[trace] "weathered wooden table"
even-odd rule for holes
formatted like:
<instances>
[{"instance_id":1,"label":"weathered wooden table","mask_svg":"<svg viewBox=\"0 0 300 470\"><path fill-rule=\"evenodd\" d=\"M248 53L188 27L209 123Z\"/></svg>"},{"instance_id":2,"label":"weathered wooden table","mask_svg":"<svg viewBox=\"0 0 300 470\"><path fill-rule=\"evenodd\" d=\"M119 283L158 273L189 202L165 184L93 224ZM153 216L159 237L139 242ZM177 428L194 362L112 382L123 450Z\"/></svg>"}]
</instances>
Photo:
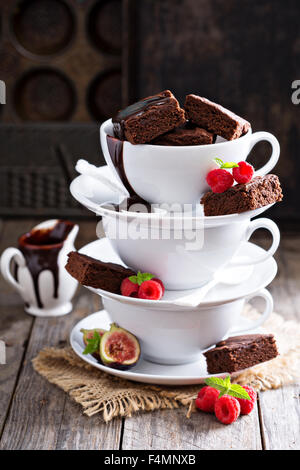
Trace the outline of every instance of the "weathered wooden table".
<instances>
[{"instance_id":1,"label":"weathered wooden table","mask_svg":"<svg viewBox=\"0 0 300 470\"><path fill-rule=\"evenodd\" d=\"M67 344L70 330L79 319L101 308L99 298L81 287L76 294L73 313L64 317L49 319L35 318L24 313L21 299L1 277L0 324L0 337L7 343L7 365L0 365L0 449L103 449L110 450L157 449L166 450L173 449L186 450L211 449L300 449L300 427L299 384L261 393L254 412L250 415L241 418L233 425L225 426L217 422L214 416L196 413L187 421L184 409L158 411L151 413L141 413L129 419L116 419L106 425L99 415L89 418L83 415L79 406L70 400L64 392L48 382L33 370L31 360L45 346L62 346ZM280 249L276 256L279 267L278 275L269 288L274 297L276 311L288 319L300 321L300 264L299 235L283 235ZM28 220L8 220L0 222L0 253L8 246L15 246L18 235L30 229L38 221ZM77 248L95 239L95 222L80 222L80 232L77 242Z\"/></svg>"}]
</instances>

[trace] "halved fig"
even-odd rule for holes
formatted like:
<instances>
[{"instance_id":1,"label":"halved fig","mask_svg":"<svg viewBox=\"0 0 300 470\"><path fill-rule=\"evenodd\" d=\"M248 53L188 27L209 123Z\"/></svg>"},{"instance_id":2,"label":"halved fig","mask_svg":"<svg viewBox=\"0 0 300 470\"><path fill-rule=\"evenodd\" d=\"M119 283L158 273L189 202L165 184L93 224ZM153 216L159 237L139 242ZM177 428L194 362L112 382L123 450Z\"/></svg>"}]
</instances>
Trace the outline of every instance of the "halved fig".
<instances>
[{"instance_id":1,"label":"halved fig","mask_svg":"<svg viewBox=\"0 0 300 470\"><path fill-rule=\"evenodd\" d=\"M132 368L138 362L140 355L140 345L138 339L133 334L113 323L109 331L102 336L100 346L100 356L103 364L116 369L124 370Z\"/></svg>"},{"instance_id":2,"label":"halved fig","mask_svg":"<svg viewBox=\"0 0 300 470\"><path fill-rule=\"evenodd\" d=\"M96 330L99 334L101 338L103 335L107 330L97 328L93 329L83 329L83 328L80 330L83 334L83 340L85 345L87 345L89 339L93 339L94 335L94 333Z\"/></svg>"},{"instance_id":3,"label":"halved fig","mask_svg":"<svg viewBox=\"0 0 300 470\"><path fill-rule=\"evenodd\" d=\"M100 342L99 338L100 336L100 340L104 334L107 330L96 328L94 329L83 329L79 330L83 333L83 341L86 347L85 352L84 350L83 354L90 354L94 357L99 361L101 361L99 349L100 349ZM95 339L95 332L97 332L99 336L98 338L97 334Z\"/></svg>"}]
</instances>

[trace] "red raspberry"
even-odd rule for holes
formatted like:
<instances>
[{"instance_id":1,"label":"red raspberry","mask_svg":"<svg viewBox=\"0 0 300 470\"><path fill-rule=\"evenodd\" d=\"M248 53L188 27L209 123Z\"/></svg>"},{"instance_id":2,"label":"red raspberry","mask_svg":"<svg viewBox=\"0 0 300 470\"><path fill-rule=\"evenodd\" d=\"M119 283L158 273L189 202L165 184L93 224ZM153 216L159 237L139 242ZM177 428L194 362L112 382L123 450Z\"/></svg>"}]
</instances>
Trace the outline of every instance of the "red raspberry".
<instances>
[{"instance_id":1,"label":"red raspberry","mask_svg":"<svg viewBox=\"0 0 300 470\"><path fill-rule=\"evenodd\" d=\"M123 296L134 297L138 297L139 284L134 283L128 278L126 278L122 281L121 286L121 293Z\"/></svg>"},{"instance_id":2,"label":"red raspberry","mask_svg":"<svg viewBox=\"0 0 300 470\"><path fill-rule=\"evenodd\" d=\"M254 174L254 170L253 166L248 163L244 161L242 161L238 163L239 167L234 167L232 171L233 176L237 183L242 184L244 184L250 182Z\"/></svg>"},{"instance_id":3,"label":"red raspberry","mask_svg":"<svg viewBox=\"0 0 300 470\"><path fill-rule=\"evenodd\" d=\"M199 391L198 396L195 402L196 407L200 410L206 412L213 413L214 411L216 401L218 398L220 392L216 389L212 387L209 386L205 386Z\"/></svg>"},{"instance_id":4,"label":"red raspberry","mask_svg":"<svg viewBox=\"0 0 300 470\"><path fill-rule=\"evenodd\" d=\"M257 395L255 391L252 387L247 386L243 386L243 387L247 392L250 398L250 400L245 399L241 399L237 398L238 402L239 402L241 410L241 414L246 415L250 413L253 409L257 398Z\"/></svg>"},{"instance_id":5,"label":"red raspberry","mask_svg":"<svg viewBox=\"0 0 300 470\"><path fill-rule=\"evenodd\" d=\"M161 285L162 289L162 296L164 295L165 291L165 287L163 283L160 279L156 278L152 278L152 280L157 282Z\"/></svg>"},{"instance_id":6,"label":"red raspberry","mask_svg":"<svg viewBox=\"0 0 300 470\"><path fill-rule=\"evenodd\" d=\"M236 398L228 395L223 395L221 398L217 399L215 406L215 414L218 420L224 424L230 424L236 421L240 414L240 405Z\"/></svg>"},{"instance_id":7,"label":"red raspberry","mask_svg":"<svg viewBox=\"0 0 300 470\"><path fill-rule=\"evenodd\" d=\"M234 181L232 174L224 169L222 169L218 168L218 169L211 170L206 176L206 180L208 184L211 188L214 193L222 193L228 189L233 185Z\"/></svg>"},{"instance_id":8,"label":"red raspberry","mask_svg":"<svg viewBox=\"0 0 300 470\"><path fill-rule=\"evenodd\" d=\"M138 292L138 297L142 299L155 300L159 300L162 296L163 292L162 287L160 283L152 279L150 280L144 281L140 286Z\"/></svg>"}]
</instances>

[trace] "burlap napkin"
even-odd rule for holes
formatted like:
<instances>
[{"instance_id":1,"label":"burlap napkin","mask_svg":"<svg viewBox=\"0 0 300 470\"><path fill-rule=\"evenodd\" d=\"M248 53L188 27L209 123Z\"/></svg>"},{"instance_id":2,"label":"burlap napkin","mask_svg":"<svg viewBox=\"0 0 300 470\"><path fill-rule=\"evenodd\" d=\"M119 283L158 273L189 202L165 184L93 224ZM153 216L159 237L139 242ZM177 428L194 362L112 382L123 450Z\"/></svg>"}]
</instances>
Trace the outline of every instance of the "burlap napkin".
<instances>
[{"instance_id":1,"label":"burlap napkin","mask_svg":"<svg viewBox=\"0 0 300 470\"><path fill-rule=\"evenodd\" d=\"M70 348L57 349L53 348L48 348L41 351L33 361L33 368L50 382L55 384L69 394L71 398L81 405L83 412L89 416L102 412L104 420L107 422L118 416L124 416L128 417L141 410L148 411L167 408L173 409L183 405L187 407L187 416L189 417L194 408L193 403L199 389L200 385L173 387L149 385L121 379L110 375L97 369L81 360ZM236 376L233 381L242 385L248 384L259 390L277 388L292 382L299 376L300 354L300 324L293 321L285 321L280 315L273 313L264 325L265 330L275 335L280 354L277 358L249 369ZM247 305L243 313L247 318L256 319L258 314L253 308Z\"/></svg>"}]
</instances>

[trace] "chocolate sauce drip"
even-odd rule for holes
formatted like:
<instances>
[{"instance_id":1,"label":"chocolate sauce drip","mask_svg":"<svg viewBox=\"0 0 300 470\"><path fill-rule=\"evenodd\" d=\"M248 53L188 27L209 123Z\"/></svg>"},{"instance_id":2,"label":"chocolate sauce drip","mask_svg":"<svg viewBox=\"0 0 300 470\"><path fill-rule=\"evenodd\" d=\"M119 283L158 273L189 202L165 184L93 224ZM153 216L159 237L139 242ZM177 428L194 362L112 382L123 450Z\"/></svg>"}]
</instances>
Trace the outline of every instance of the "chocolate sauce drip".
<instances>
[{"instance_id":1,"label":"chocolate sauce drip","mask_svg":"<svg viewBox=\"0 0 300 470\"><path fill-rule=\"evenodd\" d=\"M123 141L111 136L107 135L107 144L111 159L114 165L123 184L131 196L137 196L136 192L134 191L127 178L124 167L123 154Z\"/></svg>"},{"instance_id":2,"label":"chocolate sauce drip","mask_svg":"<svg viewBox=\"0 0 300 470\"><path fill-rule=\"evenodd\" d=\"M114 208L117 212L123 210L141 213L151 213L151 204L144 200L138 196L132 196L128 198L123 200L120 205L113 204Z\"/></svg>"},{"instance_id":3,"label":"chocolate sauce drip","mask_svg":"<svg viewBox=\"0 0 300 470\"><path fill-rule=\"evenodd\" d=\"M20 237L19 242L19 248L25 258L27 267L31 273L37 302L39 308L43 308L40 295L38 281L40 273L45 270L51 271L53 275L54 285L53 297L58 298L59 275L58 258L59 253L62 248L64 242L74 225L73 223L66 221L58 221L53 228L47 229L34 230ZM18 271L16 267L15 272L16 281L18 276Z\"/></svg>"},{"instance_id":4,"label":"chocolate sauce drip","mask_svg":"<svg viewBox=\"0 0 300 470\"><path fill-rule=\"evenodd\" d=\"M40 273L45 270L49 270L53 273L54 287L54 298L58 298L59 271L57 261L58 256L61 246L57 247L52 247L51 250L46 250L42 247L39 249L32 250L29 246L21 246L20 249L23 254L26 261L26 264L31 274L33 281L36 298L39 308L43 308L40 296L38 280Z\"/></svg>"},{"instance_id":5,"label":"chocolate sauce drip","mask_svg":"<svg viewBox=\"0 0 300 470\"><path fill-rule=\"evenodd\" d=\"M117 115L112 119L115 134L120 140L125 140L124 127L124 122L128 119L134 116L138 116L148 109L148 107L154 104L158 106L158 105L165 104L170 98L172 96L170 91L165 91L159 94L154 95L139 101L129 106L124 109L119 111Z\"/></svg>"}]
</instances>

